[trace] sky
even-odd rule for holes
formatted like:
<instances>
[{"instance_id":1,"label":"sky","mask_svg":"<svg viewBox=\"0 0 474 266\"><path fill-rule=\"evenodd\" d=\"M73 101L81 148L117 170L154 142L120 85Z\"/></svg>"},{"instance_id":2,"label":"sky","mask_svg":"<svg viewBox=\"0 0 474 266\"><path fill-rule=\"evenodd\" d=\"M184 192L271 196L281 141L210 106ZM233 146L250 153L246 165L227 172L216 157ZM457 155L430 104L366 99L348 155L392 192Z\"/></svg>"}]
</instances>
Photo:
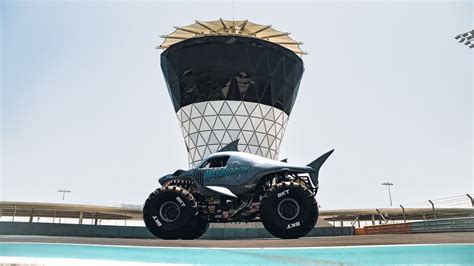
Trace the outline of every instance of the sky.
<instances>
[{"instance_id":1,"label":"sky","mask_svg":"<svg viewBox=\"0 0 474 266\"><path fill-rule=\"evenodd\" d=\"M209 2L69 1L0 1L1 17L1 156L0 201L63 202L58 189L71 189L64 202L102 205L141 204L158 185L157 178L188 165L186 149L160 67L160 50L155 49L163 40L158 36L173 32L173 27L191 24L196 20L245 19L262 24L270 24L278 30L291 32L291 37L303 43L305 71L280 151L280 158L288 158L292 163L305 165L329 149L336 149L320 171L320 187L317 198L323 209L372 208L389 206L387 189L380 183L393 182L392 197L395 205L473 193L473 50L457 43L453 36L473 29L473 5L471 1L407 1L255 2L235 1L235 9L230 1Z\"/></svg>"}]
</instances>

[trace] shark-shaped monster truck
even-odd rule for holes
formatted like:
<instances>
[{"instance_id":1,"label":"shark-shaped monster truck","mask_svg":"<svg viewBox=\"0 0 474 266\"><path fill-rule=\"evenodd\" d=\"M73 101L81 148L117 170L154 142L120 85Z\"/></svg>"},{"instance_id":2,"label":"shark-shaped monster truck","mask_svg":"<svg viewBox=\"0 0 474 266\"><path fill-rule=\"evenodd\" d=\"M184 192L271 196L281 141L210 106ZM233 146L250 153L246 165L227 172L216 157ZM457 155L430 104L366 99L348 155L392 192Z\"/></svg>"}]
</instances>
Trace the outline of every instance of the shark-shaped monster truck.
<instances>
[{"instance_id":1,"label":"shark-shaped monster truck","mask_svg":"<svg viewBox=\"0 0 474 266\"><path fill-rule=\"evenodd\" d=\"M261 221L268 232L277 237L286 239L303 237L314 228L318 218L318 207L315 197L318 190L318 181L319 169L334 150L327 152L306 166L295 166L284 161L277 161L251 154L237 151L238 140L230 143L219 151L206 157L196 168L188 170L178 170L159 179L161 186L152 193L145 202L143 210L143 218L146 226L150 232L158 238L167 239L195 239L203 235L209 227L209 223L242 222Z\"/></svg>"}]
</instances>

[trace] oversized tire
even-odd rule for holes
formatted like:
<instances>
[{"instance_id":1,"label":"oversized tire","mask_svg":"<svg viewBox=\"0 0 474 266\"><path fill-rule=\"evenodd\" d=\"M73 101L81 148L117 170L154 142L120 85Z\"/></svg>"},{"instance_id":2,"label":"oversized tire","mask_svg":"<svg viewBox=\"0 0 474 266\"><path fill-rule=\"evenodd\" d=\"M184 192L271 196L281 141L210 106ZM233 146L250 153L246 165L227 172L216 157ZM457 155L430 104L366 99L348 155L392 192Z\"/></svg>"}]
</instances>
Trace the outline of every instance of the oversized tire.
<instances>
[{"instance_id":1,"label":"oversized tire","mask_svg":"<svg viewBox=\"0 0 474 266\"><path fill-rule=\"evenodd\" d=\"M197 203L192 194L180 187L176 186L165 186L157 189L151 194L145 202L143 210L143 220L148 230L156 237L164 239L176 239L181 238L181 232L186 225L193 222L197 216Z\"/></svg>"},{"instance_id":2,"label":"oversized tire","mask_svg":"<svg viewBox=\"0 0 474 266\"><path fill-rule=\"evenodd\" d=\"M319 213L316 200L312 192L307 188L295 182L283 182L276 185L267 190L261 201L260 216L263 224L267 231L276 237L286 239L298 238L307 235L314 227L317 221Z\"/></svg>"},{"instance_id":3,"label":"oversized tire","mask_svg":"<svg viewBox=\"0 0 474 266\"><path fill-rule=\"evenodd\" d=\"M182 240L183 239L195 239L200 237L207 231L209 227L209 223L207 217L204 217L199 215L194 218L194 219L184 226L180 234Z\"/></svg>"}]
</instances>

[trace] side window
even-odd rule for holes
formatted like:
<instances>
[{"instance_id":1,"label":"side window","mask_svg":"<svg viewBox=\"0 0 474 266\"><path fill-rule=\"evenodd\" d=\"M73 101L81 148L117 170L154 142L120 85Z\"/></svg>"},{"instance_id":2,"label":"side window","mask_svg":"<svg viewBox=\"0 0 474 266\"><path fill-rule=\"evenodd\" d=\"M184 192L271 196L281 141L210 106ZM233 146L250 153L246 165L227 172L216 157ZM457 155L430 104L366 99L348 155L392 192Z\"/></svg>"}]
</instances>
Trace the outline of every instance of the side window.
<instances>
[{"instance_id":1,"label":"side window","mask_svg":"<svg viewBox=\"0 0 474 266\"><path fill-rule=\"evenodd\" d=\"M207 160L200 168L205 168L203 169L211 168L215 168L222 167L226 166L228 160L230 156L223 156L219 157L215 157Z\"/></svg>"}]
</instances>

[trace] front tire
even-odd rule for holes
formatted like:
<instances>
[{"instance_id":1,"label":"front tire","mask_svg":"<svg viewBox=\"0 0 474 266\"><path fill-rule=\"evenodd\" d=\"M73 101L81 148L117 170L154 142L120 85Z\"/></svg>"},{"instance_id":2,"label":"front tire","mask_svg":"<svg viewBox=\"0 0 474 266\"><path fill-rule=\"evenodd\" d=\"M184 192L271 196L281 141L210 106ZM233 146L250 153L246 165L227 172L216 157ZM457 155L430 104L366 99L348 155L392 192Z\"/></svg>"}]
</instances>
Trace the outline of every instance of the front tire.
<instances>
[{"instance_id":1,"label":"front tire","mask_svg":"<svg viewBox=\"0 0 474 266\"><path fill-rule=\"evenodd\" d=\"M148 230L156 237L164 239L177 239L181 237L181 232L184 227L195 219L197 215L197 203L192 194L180 187L174 186L165 186L157 189L151 194L144 204L143 213L143 220Z\"/></svg>"},{"instance_id":2,"label":"front tire","mask_svg":"<svg viewBox=\"0 0 474 266\"><path fill-rule=\"evenodd\" d=\"M313 193L307 188L295 182L282 182L266 191L261 201L260 216L263 224L267 231L276 237L286 239L292 239L301 237L307 235L314 227L317 221L319 212L316 200Z\"/></svg>"},{"instance_id":3,"label":"front tire","mask_svg":"<svg viewBox=\"0 0 474 266\"><path fill-rule=\"evenodd\" d=\"M184 227L181 232L181 239L184 239L189 240L198 238L202 236L207 231L209 227L209 223L207 219L207 217L205 217L198 215L187 224Z\"/></svg>"}]
</instances>

